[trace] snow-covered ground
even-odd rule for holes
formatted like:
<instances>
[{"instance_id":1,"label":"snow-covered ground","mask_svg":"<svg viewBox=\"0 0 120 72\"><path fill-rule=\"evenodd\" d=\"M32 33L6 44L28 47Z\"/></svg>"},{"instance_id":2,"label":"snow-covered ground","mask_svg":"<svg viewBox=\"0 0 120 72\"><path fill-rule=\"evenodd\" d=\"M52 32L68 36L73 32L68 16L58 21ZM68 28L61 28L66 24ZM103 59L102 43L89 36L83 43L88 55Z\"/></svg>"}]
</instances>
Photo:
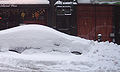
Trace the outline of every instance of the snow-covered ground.
<instances>
[{"instance_id":1,"label":"snow-covered ground","mask_svg":"<svg viewBox=\"0 0 120 72\"><path fill-rule=\"evenodd\" d=\"M119 72L120 70L120 46L116 44L107 42L103 42L99 43L96 41L86 40L81 38L68 35L57 31L51 28L45 26L39 25L24 25L22 26L21 26L5 30L1 31L0 32L0 72ZM75 52L73 51L77 51L83 54L80 55L77 55L70 52ZM17 52L12 52L15 51Z\"/></svg>"}]
</instances>

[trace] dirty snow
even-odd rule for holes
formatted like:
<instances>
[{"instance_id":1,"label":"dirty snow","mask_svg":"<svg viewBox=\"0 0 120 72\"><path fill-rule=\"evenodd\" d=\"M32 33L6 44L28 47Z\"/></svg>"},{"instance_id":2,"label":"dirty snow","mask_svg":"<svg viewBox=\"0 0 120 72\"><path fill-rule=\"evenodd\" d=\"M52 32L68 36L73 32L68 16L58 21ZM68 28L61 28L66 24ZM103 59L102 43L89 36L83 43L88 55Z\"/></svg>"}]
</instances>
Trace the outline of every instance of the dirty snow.
<instances>
[{"instance_id":1,"label":"dirty snow","mask_svg":"<svg viewBox=\"0 0 120 72\"><path fill-rule=\"evenodd\" d=\"M45 26L39 25L25 25L21 26L5 30L1 31L0 32L0 72L119 72L120 70L120 46L116 44L107 42L103 42L99 43L97 41L93 41L87 40L81 38L68 35L57 31L51 28ZM70 53L73 51L77 51L82 53L81 55L77 55ZM8 50L15 50L20 53L18 53L10 51Z\"/></svg>"}]
</instances>

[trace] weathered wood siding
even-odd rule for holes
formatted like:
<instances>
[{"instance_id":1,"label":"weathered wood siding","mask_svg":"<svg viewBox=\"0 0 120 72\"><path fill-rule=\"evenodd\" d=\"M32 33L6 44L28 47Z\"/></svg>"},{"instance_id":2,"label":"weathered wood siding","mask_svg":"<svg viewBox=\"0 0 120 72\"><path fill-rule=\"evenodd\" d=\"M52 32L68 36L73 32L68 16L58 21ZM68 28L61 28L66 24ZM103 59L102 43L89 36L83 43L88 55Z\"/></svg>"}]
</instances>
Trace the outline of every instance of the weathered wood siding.
<instances>
[{"instance_id":1,"label":"weathered wood siding","mask_svg":"<svg viewBox=\"0 0 120 72\"><path fill-rule=\"evenodd\" d=\"M105 41L109 40L109 41L113 40L110 38L110 33L112 33L113 23L113 7L109 5L91 5L93 4L88 5L82 4L84 5L80 4L79 4L77 8L77 22L78 28L77 26L78 30L77 28L78 32L78 36L88 39L95 40L97 40L97 36L98 34L102 34L102 40Z\"/></svg>"}]
</instances>

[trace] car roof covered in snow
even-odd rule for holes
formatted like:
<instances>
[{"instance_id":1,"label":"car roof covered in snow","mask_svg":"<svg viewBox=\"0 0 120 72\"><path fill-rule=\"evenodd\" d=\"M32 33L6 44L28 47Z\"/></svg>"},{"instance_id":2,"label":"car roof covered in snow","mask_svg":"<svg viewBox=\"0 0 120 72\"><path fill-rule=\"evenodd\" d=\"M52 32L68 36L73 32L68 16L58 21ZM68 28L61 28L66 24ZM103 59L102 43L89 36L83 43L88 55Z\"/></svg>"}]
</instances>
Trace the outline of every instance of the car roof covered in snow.
<instances>
[{"instance_id":1,"label":"car roof covered in snow","mask_svg":"<svg viewBox=\"0 0 120 72\"><path fill-rule=\"evenodd\" d=\"M49 4L49 1L47 0L0 0L0 4Z\"/></svg>"}]
</instances>

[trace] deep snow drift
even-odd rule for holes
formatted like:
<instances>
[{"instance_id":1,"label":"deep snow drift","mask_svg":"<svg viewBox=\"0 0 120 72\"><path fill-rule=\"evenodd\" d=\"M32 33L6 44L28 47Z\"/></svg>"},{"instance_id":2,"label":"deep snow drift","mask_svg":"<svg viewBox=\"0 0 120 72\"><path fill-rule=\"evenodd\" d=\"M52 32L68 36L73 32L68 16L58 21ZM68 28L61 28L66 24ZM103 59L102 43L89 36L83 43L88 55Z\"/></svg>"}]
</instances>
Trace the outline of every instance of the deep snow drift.
<instances>
[{"instance_id":1,"label":"deep snow drift","mask_svg":"<svg viewBox=\"0 0 120 72\"><path fill-rule=\"evenodd\" d=\"M97 41L93 41L87 40L81 38L68 35L57 31L51 28L40 25L25 25L21 26L5 30L1 31L0 32L0 71L3 72L119 72L120 70L120 46L116 44L107 42L103 42L99 43ZM82 55L77 55L70 53L73 51L77 51L82 53ZM18 53L10 51L8 50L15 50L20 53Z\"/></svg>"}]
</instances>

